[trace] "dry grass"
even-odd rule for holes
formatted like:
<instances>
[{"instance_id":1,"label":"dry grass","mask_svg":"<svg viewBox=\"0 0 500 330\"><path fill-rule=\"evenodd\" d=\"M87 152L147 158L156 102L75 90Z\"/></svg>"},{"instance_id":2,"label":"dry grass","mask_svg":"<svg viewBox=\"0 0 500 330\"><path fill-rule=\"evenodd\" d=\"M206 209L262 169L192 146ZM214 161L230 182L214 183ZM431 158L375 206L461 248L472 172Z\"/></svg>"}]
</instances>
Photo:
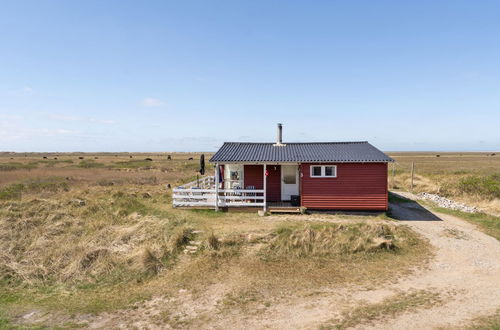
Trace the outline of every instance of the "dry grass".
<instances>
[{"instance_id":1,"label":"dry grass","mask_svg":"<svg viewBox=\"0 0 500 330\"><path fill-rule=\"evenodd\" d=\"M57 155L59 162L40 162L32 169L21 168L0 172L0 191L14 191L0 198L0 312L13 319L32 308L61 313L96 313L124 308L155 295L178 296L178 290L186 288L195 294L215 284L222 286L225 293L220 304L221 313L294 296L299 296L321 287L354 284L375 285L409 272L417 265L422 265L430 253L427 244L407 228L395 225L376 217L349 217L338 215L321 215L324 219L343 222L340 224L316 223L310 215L258 217L255 213L229 213L172 209L169 191L164 187L168 183L174 185L192 178L198 165L197 155L173 154L171 160L166 160L166 155L108 154L86 155ZM15 162L32 163L42 155L17 155ZM196 253L184 254L185 247L194 241L199 244ZM142 166L146 156L153 159L147 167ZM81 162L105 165L79 167ZM0 162L11 162L4 153Z\"/></svg>"},{"instance_id":2,"label":"dry grass","mask_svg":"<svg viewBox=\"0 0 500 330\"><path fill-rule=\"evenodd\" d=\"M475 318L476 319L471 320L469 324L463 327L464 330L496 330L500 329L500 309L497 309L496 312L490 315L487 315Z\"/></svg>"},{"instance_id":3,"label":"dry grass","mask_svg":"<svg viewBox=\"0 0 500 330\"><path fill-rule=\"evenodd\" d=\"M315 226L308 226L295 230L288 227L283 227L278 230L275 237L262 253L267 257L286 258L297 257L295 258L329 257L333 255L349 255L357 253L364 253L377 252L381 250L395 250L397 247L395 240L396 232L400 233L402 230L393 225L377 223L358 223L356 224L338 224Z\"/></svg>"},{"instance_id":4,"label":"dry grass","mask_svg":"<svg viewBox=\"0 0 500 330\"><path fill-rule=\"evenodd\" d=\"M411 162L415 162L415 174L413 191L434 193L451 198L464 203L474 205L494 214L500 214L500 153L414 153L409 152L405 153L389 153L396 161L394 179L392 175L392 165L389 166L389 182L392 189L410 190L411 182L410 172Z\"/></svg>"},{"instance_id":5,"label":"dry grass","mask_svg":"<svg viewBox=\"0 0 500 330\"><path fill-rule=\"evenodd\" d=\"M418 290L394 295L385 299L381 303L365 304L345 312L340 318L329 322L321 327L323 329L346 329L384 319L393 318L408 311L429 307L440 304L444 302L443 297L438 293L425 290Z\"/></svg>"}]
</instances>

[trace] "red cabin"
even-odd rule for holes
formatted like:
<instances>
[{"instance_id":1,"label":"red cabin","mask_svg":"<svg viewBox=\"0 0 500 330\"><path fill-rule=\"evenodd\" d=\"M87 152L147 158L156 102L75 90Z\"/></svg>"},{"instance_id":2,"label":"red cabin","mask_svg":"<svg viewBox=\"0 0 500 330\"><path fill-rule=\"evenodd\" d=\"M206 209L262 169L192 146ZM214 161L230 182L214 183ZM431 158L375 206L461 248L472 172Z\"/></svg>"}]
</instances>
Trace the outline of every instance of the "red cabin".
<instances>
[{"instance_id":1,"label":"red cabin","mask_svg":"<svg viewBox=\"0 0 500 330\"><path fill-rule=\"evenodd\" d=\"M226 142L209 161L215 164L216 172L213 179L215 194L212 201L208 196L211 191L201 192L208 189L199 189L198 196L192 200L219 207L259 206L265 209L280 208L299 208L333 210L388 210L388 198L387 165L392 159L367 142L332 142L282 143L282 126L278 123L278 137L275 143ZM184 196L186 205L182 205L182 200L178 200L178 206L192 206L186 198L186 194L178 194L178 198ZM176 192L186 192L182 188Z\"/></svg>"}]
</instances>

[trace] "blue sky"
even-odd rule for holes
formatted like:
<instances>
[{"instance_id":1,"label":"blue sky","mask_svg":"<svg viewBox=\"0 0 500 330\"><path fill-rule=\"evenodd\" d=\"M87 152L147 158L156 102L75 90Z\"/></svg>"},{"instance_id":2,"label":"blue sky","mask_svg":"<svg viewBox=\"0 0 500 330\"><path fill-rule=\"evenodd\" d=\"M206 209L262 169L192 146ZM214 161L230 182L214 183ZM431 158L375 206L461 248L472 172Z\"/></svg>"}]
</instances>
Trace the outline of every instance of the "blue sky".
<instances>
[{"instance_id":1,"label":"blue sky","mask_svg":"<svg viewBox=\"0 0 500 330\"><path fill-rule=\"evenodd\" d=\"M500 2L496 1L215 1L100 1L16 1L1 1L0 20L0 151L214 151L224 141L274 141L276 122L284 122L284 142L366 140L384 150L500 150Z\"/></svg>"}]
</instances>

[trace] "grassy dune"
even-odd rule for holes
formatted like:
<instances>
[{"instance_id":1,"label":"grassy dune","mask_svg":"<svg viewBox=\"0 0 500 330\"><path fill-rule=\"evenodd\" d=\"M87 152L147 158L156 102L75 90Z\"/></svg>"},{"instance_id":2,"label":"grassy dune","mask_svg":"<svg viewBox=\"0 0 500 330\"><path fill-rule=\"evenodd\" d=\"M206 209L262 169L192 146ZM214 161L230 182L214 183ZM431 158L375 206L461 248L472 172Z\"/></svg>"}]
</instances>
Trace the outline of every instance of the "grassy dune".
<instances>
[{"instance_id":1,"label":"grassy dune","mask_svg":"<svg viewBox=\"0 0 500 330\"><path fill-rule=\"evenodd\" d=\"M415 266L424 264L430 254L428 244L407 228L387 220L385 216L375 217L321 215L316 223L314 216L277 215L263 218L253 213L219 213L209 210L200 211L172 209L169 190L165 189L166 184L176 185L191 180L198 165L198 156L193 154L172 154L172 160L167 160L165 155L85 155L57 155L58 163L38 162L36 167L0 170L0 325L9 328L18 317L32 311L42 311L52 316L37 325L55 327L74 322L71 316L130 308L155 296L178 297L183 289L194 295L203 295L210 288L217 288L217 309L221 314L246 311L284 299L312 294L322 288L356 284L370 287L410 272ZM16 159L2 158L0 163L17 162L31 164L44 155L20 156ZM176 326L177 321L165 315L158 321ZM193 326L202 318L191 320Z\"/></svg>"}]
</instances>

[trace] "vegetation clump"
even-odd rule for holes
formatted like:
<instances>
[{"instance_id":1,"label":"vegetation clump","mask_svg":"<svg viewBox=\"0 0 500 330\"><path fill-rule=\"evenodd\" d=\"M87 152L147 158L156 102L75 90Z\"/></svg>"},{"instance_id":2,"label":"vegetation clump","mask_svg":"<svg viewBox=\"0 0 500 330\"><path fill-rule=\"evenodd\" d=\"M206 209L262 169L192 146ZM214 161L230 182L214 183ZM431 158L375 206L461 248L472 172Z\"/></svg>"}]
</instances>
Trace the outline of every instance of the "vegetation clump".
<instances>
[{"instance_id":1,"label":"vegetation clump","mask_svg":"<svg viewBox=\"0 0 500 330\"><path fill-rule=\"evenodd\" d=\"M145 160L132 160L128 161L123 161L115 162L112 166L115 168L119 168L134 169L144 167L150 167L151 165L151 161Z\"/></svg>"},{"instance_id":2,"label":"vegetation clump","mask_svg":"<svg viewBox=\"0 0 500 330\"><path fill-rule=\"evenodd\" d=\"M92 159L88 159L88 160L81 160L77 166L81 168L102 168L106 167L106 165L102 163L96 162L96 161ZM81 159L83 159L82 157Z\"/></svg>"},{"instance_id":3,"label":"vegetation clump","mask_svg":"<svg viewBox=\"0 0 500 330\"><path fill-rule=\"evenodd\" d=\"M320 329L346 329L354 327L384 318L393 318L411 310L415 310L442 304L444 301L442 296L438 293L425 290L417 290L406 293L402 293L389 297L378 303L362 305L344 314L340 320L333 320L328 324L323 325Z\"/></svg>"},{"instance_id":4,"label":"vegetation clump","mask_svg":"<svg viewBox=\"0 0 500 330\"><path fill-rule=\"evenodd\" d=\"M21 199L23 193L57 192L61 190L68 191L70 187L64 178L56 177L43 178L45 179L30 180L23 183L18 183L12 184L0 189L0 200L12 200Z\"/></svg>"},{"instance_id":5,"label":"vegetation clump","mask_svg":"<svg viewBox=\"0 0 500 330\"><path fill-rule=\"evenodd\" d=\"M0 171L11 171L21 169L32 169L37 167L38 163L36 162L23 163L17 162L7 162L9 163L4 163L0 164Z\"/></svg>"},{"instance_id":6,"label":"vegetation clump","mask_svg":"<svg viewBox=\"0 0 500 330\"><path fill-rule=\"evenodd\" d=\"M346 255L356 253L375 253L381 251L397 250L396 234L399 230L394 226L383 224L357 223L359 224L338 224L318 225L314 226L308 225L304 227L295 229L288 227L282 227L276 231L275 236L267 246L263 249L264 255L271 257L293 257L297 258L318 257L329 257L337 255Z\"/></svg>"},{"instance_id":7,"label":"vegetation clump","mask_svg":"<svg viewBox=\"0 0 500 330\"><path fill-rule=\"evenodd\" d=\"M496 173L488 176L470 176L463 178L459 181L458 187L461 192L472 195L478 195L486 197L490 199L500 198L500 173Z\"/></svg>"}]
</instances>

